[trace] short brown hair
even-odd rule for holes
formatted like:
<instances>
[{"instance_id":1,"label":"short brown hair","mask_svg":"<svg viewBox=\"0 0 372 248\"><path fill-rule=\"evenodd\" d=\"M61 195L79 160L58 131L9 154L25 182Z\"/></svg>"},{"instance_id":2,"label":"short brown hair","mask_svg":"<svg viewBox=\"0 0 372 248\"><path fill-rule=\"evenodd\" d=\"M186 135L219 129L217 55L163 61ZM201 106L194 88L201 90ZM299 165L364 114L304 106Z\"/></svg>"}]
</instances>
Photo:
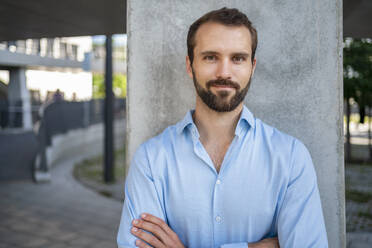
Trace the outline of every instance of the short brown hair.
<instances>
[{"instance_id":1,"label":"short brown hair","mask_svg":"<svg viewBox=\"0 0 372 248\"><path fill-rule=\"evenodd\" d=\"M252 56L251 58L253 62L257 45L257 30L253 27L251 22L246 15L235 8L227 8L225 7L220 9L209 12L204 15L197 20L190 26L187 37L187 46L189 59L191 64L193 63L194 55L195 39L195 35L199 27L203 24L209 22L214 22L228 26L239 26L243 25L243 26L247 27L250 32L251 36L252 44L251 48L252 50Z\"/></svg>"}]
</instances>

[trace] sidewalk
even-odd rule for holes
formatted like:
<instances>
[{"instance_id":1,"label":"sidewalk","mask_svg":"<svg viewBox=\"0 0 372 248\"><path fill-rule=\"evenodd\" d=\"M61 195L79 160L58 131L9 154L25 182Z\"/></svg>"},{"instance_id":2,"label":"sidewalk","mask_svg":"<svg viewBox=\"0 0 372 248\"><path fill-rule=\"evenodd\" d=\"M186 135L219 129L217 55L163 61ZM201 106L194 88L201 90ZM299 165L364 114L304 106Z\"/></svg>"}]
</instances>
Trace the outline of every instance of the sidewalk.
<instances>
[{"instance_id":1,"label":"sidewalk","mask_svg":"<svg viewBox=\"0 0 372 248\"><path fill-rule=\"evenodd\" d=\"M354 194L354 199L346 197L346 212L347 236L347 248L368 248L372 247L372 200L367 201L364 197L372 195L372 183L371 179L372 175L372 167L353 164L345 166L345 187L347 192ZM351 134L352 152L354 156L360 159L368 159L369 155L368 146L368 126L364 124L355 125L353 122L350 129Z\"/></svg>"},{"instance_id":2,"label":"sidewalk","mask_svg":"<svg viewBox=\"0 0 372 248\"><path fill-rule=\"evenodd\" d=\"M78 159L71 159L55 166L51 171L52 179L51 183L39 184L35 184L31 182L0 183L0 248L11 247L17 248L30 247L37 247L58 248L67 247L71 248L78 247L107 248L116 247L116 236L121 214L122 203L102 196L84 187L73 178L72 173L73 165Z\"/></svg>"}]
</instances>

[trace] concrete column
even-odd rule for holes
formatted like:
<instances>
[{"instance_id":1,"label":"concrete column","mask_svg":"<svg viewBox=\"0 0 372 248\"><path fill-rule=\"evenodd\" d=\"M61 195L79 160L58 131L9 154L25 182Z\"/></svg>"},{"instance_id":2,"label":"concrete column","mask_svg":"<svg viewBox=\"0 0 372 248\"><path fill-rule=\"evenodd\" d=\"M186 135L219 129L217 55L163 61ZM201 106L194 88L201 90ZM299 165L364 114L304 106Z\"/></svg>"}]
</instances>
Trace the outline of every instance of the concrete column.
<instances>
[{"instance_id":1,"label":"concrete column","mask_svg":"<svg viewBox=\"0 0 372 248\"><path fill-rule=\"evenodd\" d=\"M31 105L30 96L29 92L27 88L26 81L25 68L14 68L10 69L9 78L8 95L10 120L10 124L14 126L17 116L21 116L21 127L25 129L32 129L33 125L32 124Z\"/></svg>"},{"instance_id":2,"label":"concrete column","mask_svg":"<svg viewBox=\"0 0 372 248\"><path fill-rule=\"evenodd\" d=\"M267 123L303 141L310 151L316 168L330 247L345 247L345 212L343 146L342 89L342 0L282 1L246 1L242 0L228 1L209 0L196 2L191 0L179 1L170 0L151 2L143 0L130 0L128 8L128 82L127 113L127 166L139 144L162 131L166 126L175 123L182 118L188 109L193 108L195 99L193 84L185 72L186 40L187 31L190 24L203 14L211 10L223 7L236 7L246 13L258 30L257 66L250 91L246 99L246 105L258 117Z\"/></svg>"}]
</instances>

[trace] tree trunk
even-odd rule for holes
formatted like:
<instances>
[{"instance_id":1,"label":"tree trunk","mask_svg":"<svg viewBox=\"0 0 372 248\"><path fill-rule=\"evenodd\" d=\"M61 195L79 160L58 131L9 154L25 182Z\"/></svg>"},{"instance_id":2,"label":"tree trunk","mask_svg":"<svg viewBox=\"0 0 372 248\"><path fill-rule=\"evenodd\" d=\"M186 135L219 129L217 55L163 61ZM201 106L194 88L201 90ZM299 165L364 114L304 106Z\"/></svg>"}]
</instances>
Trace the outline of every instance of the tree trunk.
<instances>
[{"instance_id":1,"label":"tree trunk","mask_svg":"<svg viewBox=\"0 0 372 248\"><path fill-rule=\"evenodd\" d=\"M360 119L359 123L364 124L365 116L365 107L366 109L365 105L360 104L359 107L359 111Z\"/></svg>"},{"instance_id":2,"label":"tree trunk","mask_svg":"<svg viewBox=\"0 0 372 248\"><path fill-rule=\"evenodd\" d=\"M368 109L368 120L369 118L368 125L369 123L368 128L368 136L369 144L368 142L369 152L369 160L372 161L372 136L371 132L372 126L372 106L371 103Z\"/></svg>"},{"instance_id":3,"label":"tree trunk","mask_svg":"<svg viewBox=\"0 0 372 248\"><path fill-rule=\"evenodd\" d=\"M345 158L346 162L350 162L351 160L351 151L350 134L350 116L351 108L349 100L351 99L346 99L346 136L345 153Z\"/></svg>"}]
</instances>

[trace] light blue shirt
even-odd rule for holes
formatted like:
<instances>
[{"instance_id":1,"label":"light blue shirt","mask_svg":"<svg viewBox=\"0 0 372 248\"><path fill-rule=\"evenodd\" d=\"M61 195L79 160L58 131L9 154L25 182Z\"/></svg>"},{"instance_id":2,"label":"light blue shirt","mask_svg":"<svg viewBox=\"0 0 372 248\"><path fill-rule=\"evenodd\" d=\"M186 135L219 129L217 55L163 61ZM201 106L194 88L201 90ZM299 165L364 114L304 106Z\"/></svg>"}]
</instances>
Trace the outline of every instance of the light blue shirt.
<instances>
[{"instance_id":1,"label":"light blue shirt","mask_svg":"<svg viewBox=\"0 0 372 248\"><path fill-rule=\"evenodd\" d=\"M135 247L136 237L130 233L132 220L140 217L141 213L147 212L163 219L178 236L185 246L190 248L219 247L247 247L247 243L256 242L265 238L277 236L281 247L289 248L328 247L327 239L316 176L309 152L300 141L269 126L253 116L248 109L244 107L235 131L235 136L225 155L219 174L216 170L211 159L199 139L199 133L192 119L192 111L188 112L184 119L175 125L168 127L159 135L149 140L140 146L134 155L126 181L124 205L117 240L119 248L126 247Z\"/></svg>"}]
</instances>

